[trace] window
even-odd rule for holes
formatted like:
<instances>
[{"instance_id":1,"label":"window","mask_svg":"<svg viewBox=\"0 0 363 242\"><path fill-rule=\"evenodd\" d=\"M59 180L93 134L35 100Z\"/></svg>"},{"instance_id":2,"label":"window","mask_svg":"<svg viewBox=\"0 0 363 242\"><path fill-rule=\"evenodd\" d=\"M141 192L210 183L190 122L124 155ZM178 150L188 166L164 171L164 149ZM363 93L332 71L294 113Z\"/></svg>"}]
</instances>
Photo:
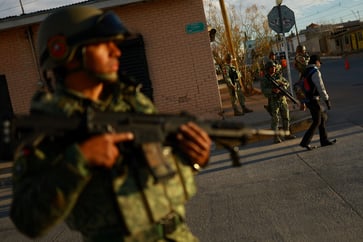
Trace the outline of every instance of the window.
<instances>
[{"instance_id":1,"label":"window","mask_svg":"<svg viewBox=\"0 0 363 242\"><path fill-rule=\"evenodd\" d=\"M128 76L135 79L139 83L142 85L141 91L148 97L153 101L153 90L149 74L147 61L145 53L144 44L143 40L142 35L137 35L136 37L125 41L119 45L122 52L122 55L120 59L120 73Z\"/></svg>"},{"instance_id":2,"label":"window","mask_svg":"<svg viewBox=\"0 0 363 242\"><path fill-rule=\"evenodd\" d=\"M357 39L360 41L362 41L363 39L362 31L361 31L357 33Z\"/></svg>"},{"instance_id":3,"label":"window","mask_svg":"<svg viewBox=\"0 0 363 242\"><path fill-rule=\"evenodd\" d=\"M347 36L344 37L345 41L345 44L349 44L349 37Z\"/></svg>"}]
</instances>

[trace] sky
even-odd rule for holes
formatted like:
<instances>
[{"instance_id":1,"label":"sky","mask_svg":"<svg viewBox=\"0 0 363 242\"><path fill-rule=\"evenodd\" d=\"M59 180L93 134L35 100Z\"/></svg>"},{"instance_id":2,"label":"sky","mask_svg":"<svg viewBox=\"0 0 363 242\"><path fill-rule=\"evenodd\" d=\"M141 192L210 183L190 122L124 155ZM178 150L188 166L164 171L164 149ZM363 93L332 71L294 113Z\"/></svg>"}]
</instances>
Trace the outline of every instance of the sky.
<instances>
[{"instance_id":1,"label":"sky","mask_svg":"<svg viewBox=\"0 0 363 242\"><path fill-rule=\"evenodd\" d=\"M323 24L333 24L356 20L363 20L363 0L287 0L283 0L282 5L285 5L293 11L295 15L295 21L299 31L305 28L312 23ZM29 13L41 10L48 9L71 4L79 2L83 2L83 0L0 0L0 19L9 16L16 16L22 14L22 10L21 6L22 4L25 13ZM253 4L257 4L258 6L262 6L261 11L267 15L269 12L276 4L276 0L224 0L227 8L229 4L242 4L243 8L251 6ZM214 2L219 5L219 0L208 0Z\"/></svg>"}]
</instances>

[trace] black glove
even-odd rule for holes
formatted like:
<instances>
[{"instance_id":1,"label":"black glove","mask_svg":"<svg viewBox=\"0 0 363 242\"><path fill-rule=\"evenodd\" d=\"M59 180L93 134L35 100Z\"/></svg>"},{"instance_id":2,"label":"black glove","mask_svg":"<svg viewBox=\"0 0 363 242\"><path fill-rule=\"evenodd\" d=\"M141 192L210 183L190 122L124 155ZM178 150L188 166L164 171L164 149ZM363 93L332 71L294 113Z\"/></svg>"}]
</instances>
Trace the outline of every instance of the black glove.
<instances>
[{"instance_id":1,"label":"black glove","mask_svg":"<svg viewBox=\"0 0 363 242\"><path fill-rule=\"evenodd\" d=\"M331 110L331 104L329 100L326 100L325 102L328 109L329 110Z\"/></svg>"}]
</instances>

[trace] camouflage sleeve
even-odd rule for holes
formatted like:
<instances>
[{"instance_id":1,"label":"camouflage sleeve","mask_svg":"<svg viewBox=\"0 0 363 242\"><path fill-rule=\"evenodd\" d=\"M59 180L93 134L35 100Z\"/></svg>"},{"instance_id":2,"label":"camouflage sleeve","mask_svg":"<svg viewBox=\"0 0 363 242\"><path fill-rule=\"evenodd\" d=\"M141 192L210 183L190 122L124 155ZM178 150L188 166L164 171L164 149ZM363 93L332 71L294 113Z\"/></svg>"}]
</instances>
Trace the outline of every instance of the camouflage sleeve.
<instances>
[{"instance_id":1,"label":"camouflage sleeve","mask_svg":"<svg viewBox=\"0 0 363 242\"><path fill-rule=\"evenodd\" d=\"M230 71L230 67L226 65L223 68L223 73L224 79L228 87L233 87L233 84L230 76L229 75Z\"/></svg>"},{"instance_id":2,"label":"camouflage sleeve","mask_svg":"<svg viewBox=\"0 0 363 242\"><path fill-rule=\"evenodd\" d=\"M266 78L268 77L264 77L263 79L262 77L261 84L261 90L265 97L269 98L271 96L272 92L272 87L270 83L272 83Z\"/></svg>"},{"instance_id":3,"label":"camouflage sleeve","mask_svg":"<svg viewBox=\"0 0 363 242\"><path fill-rule=\"evenodd\" d=\"M65 148L61 148L60 145L45 139L39 147L29 148L23 148L21 153L15 160L13 171L13 199L11 209L10 216L19 231L32 238L38 237L44 234L56 224L63 221L67 216L74 206L80 193L89 180L91 175L85 159L76 144L71 145Z\"/></svg>"},{"instance_id":4,"label":"camouflage sleeve","mask_svg":"<svg viewBox=\"0 0 363 242\"><path fill-rule=\"evenodd\" d=\"M288 89L290 85L289 81L285 78L283 77L281 77L282 82L285 89Z\"/></svg>"}]
</instances>

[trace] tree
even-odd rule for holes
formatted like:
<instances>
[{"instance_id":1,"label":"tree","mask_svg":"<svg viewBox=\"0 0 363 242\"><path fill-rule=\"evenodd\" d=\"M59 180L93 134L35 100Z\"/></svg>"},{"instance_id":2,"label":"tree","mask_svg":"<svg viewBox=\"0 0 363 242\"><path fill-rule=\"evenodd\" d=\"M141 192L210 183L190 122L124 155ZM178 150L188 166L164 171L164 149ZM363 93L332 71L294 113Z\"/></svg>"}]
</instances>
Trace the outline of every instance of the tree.
<instances>
[{"instance_id":1,"label":"tree","mask_svg":"<svg viewBox=\"0 0 363 242\"><path fill-rule=\"evenodd\" d=\"M271 30L268 25L267 18L261 11L265 7L254 4L246 8L243 7L241 3L237 4L229 4L227 11L228 12L232 37L232 41L236 55L237 63L242 75L242 80L246 93L251 87L253 82L257 77L261 69L261 58L268 55L272 46L271 40L273 35ZM216 29L217 31L215 42L212 47L215 60L218 64L223 64L223 58L228 52L227 41L225 32L225 28L218 0L204 0L205 11L208 25ZM253 49L247 48L246 44L248 40L254 40L255 44Z\"/></svg>"}]
</instances>

